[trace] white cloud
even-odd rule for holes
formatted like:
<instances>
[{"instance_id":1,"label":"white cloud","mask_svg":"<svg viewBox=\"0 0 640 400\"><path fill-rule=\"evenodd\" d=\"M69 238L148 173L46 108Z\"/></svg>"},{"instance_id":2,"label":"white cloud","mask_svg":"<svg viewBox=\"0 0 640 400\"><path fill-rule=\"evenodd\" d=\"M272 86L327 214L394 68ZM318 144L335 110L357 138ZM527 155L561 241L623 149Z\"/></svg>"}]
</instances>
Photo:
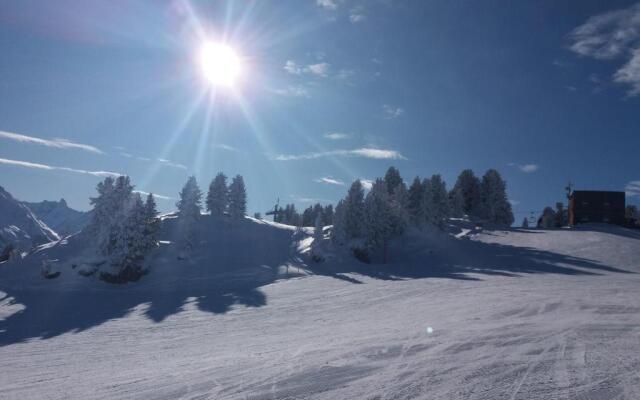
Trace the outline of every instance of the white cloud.
<instances>
[{"instance_id":1,"label":"white cloud","mask_svg":"<svg viewBox=\"0 0 640 400\"><path fill-rule=\"evenodd\" d=\"M42 164L24 161L5 159L0 157L0 164L10 165L22 167L26 168L46 170L55 171L63 171L76 173L96 176L99 177L106 177L110 176L115 177L122 175L122 174L113 172L105 171L93 171L77 169L67 167L63 167L53 166Z\"/></svg>"},{"instance_id":2,"label":"white cloud","mask_svg":"<svg viewBox=\"0 0 640 400\"><path fill-rule=\"evenodd\" d=\"M315 182L319 183L323 183L333 185L344 186L345 184L343 181L329 177L325 177L321 178L315 179Z\"/></svg>"},{"instance_id":3,"label":"white cloud","mask_svg":"<svg viewBox=\"0 0 640 400\"><path fill-rule=\"evenodd\" d=\"M330 200L319 198L314 198L302 196L295 195L291 195L289 196L293 201L303 203L330 203Z\"/></svg>"},{"instance_id":4,"label":"white cloud","mask_svg":"<svg viewBox=\"0 0 640 400\"><path fill-rule=\"evenodd\" d=\"M325 9L329 10L333 10L337 9L338 6L336 1L334 0L316 0L316 5Z\"/></svg>"},{"instance_id":5,"label":"white cloud","mask_svg":"<svg viewBox=\"0 0 640 400\"><path fill-rule=\"evenodd\" d=\"M332 133L327 133L323 136L326 138L332 140L341 140L348 139L351 135L346 133L334 132L330 132Z\"/></svg>"},{"instance_id":6,"label":"white cloud","mask_svg":"<svg viewBox=\"0 0 640 400\"><path fill-rule=\"evenodd\" d=\"M163 165L186 170L187 168L185 165L178 163L173 162L169 160L161 158L158 158L157 161Z\"/></svg>"},{"instance_id":7,"label":"white cloud","mask_svg":"<svg viewBox=\"0 0 640 400\"><path fill-rule=\"evenodd\" d=\"M374 182L373 180L365 179L360 179L360 181L362 185L365 190L371 190L372 187Z\"/></svg>"},{"instance_id":8,"label":"white cloud","mask_svg":"<svg viewBox=\"0 0 640 400\"><path fill-rule=\"evenodd\" d=\"M308 90L302 86L290 85L284 88L273 89L269 89L272 93L288 97L310 97Z\"/></svg>"},{"instance_id":9,"label":"white cloud","mask_svg":"<svg viewBox=\"0 0 640 400\"><path fill-rule=\"evenodd\" d=\"M568 36L571 42L570 49L574 52L583 56L604 60L611 60L619 58L626 59L625 64L614 73L613 80L618 83L630 86L629 95L633 96L640 95L640 2L625 9L617 10L591 17L582 25L574 29Z\"/></svg>"},{"instance_id":10,"label":"white cloud","mask_svg":"<svg viewBox=\"0 0 640 400\"><path fill-rule=\"evenodd\" d=\"M274 158L280 161L303 160L314 159L331 156L352 156L377 159L407 159L402 154L394 150L390 150L370 148L361 148L357 149L349 150L344 149L327 151L323 152L309 153L298 155L279 155Z\"/></svg>"},{"instance_id":11,"label":"white cloud","mask_svg":"<svg viewBox=\"0 0 640 400\"><path fill-rule=\"evenodd\" d=\"M302 67L298 66L298 64L292 60L287 60L284 67L284 70L290 74L299 75L303 72L303 71Z\"/></svg>"},{"instance_id":12,"label":"white cloud","mask_svg":"<svg viewBox=\"0 0 640 400\"><path fill-rule=\"evenodd\" d=\"M154 198L165 200L173 200L173 198L168 196L161 195L156 193L153 193ZM135 190L132 192L137 193L138 193L145 196L147 196L151 193L139 190Z\"/></svg>"},{"instance_id":13,"label":"white cloud","mask_svg":"<svg viewBox=\"0 0 640 400\"><path fill-rule=\"evenodd\" d=\"M636 180L638 181L631 181L626 185L625 189L626 195L630 197L633 196L640 196L640 180Z\"/></svg>"},{"instance_id":14,"label":"white cloud","mask_svg":"<svg viewBox=\"0 0 640 400\"><path fill-rule=\"evenodd\" d=\"M524 164L510 163L507 165L518 168L521 171L527 173L531 173L535 172L539 169L539 165L535 164Z\"/></svg>"},{"instance_id":15,"label":"white cloud","mask_svg":"<svg viewBox=\"0 0 640 400\"><path fill-rule=\"evenodd\" d=\"M215 148L223 149L224 150L236 152L239 151L238 149L232 146L225 144L219 143L212 146Z\"/></svg>"},{"instance_id":16,"label":"white cloud","mask_svg":"<svg viewBox=\"0 0 640 400\"><path fill-rule=\"evenodd\" d=\"M355 23L361 22L365 20L366 19L366 15L364 13L364 9L361 5L350 10L349 17L350 22Z\"/></svg>"},{"instance_id":17,"label":"white cloud","mask_svg":"<svg viewBox=\"0 0 640 400\"><path fill-rule=\"evenodd\" d=\"M394 119L399 117L403 115L404 113L404 109L386 104L382 106L383 113L385 119Z\"/></svg>"},{"instance_id":18,"label":"white cloud","mask_svg":"<svg viewBox=\"0 0 640 400\"><path fill-rule=\"evenodd\" d=\"M516 205L520 204L520 201L512 199L508 199L508 201L512 206L516 206Z\"/></svg>"},{"instance_id":19,"label":"white cloud","mask_svg":"<svg viewBox=\"0 0 640 400\"><path fill-rule=\"evenodd\" d=\"M317 76L322 77L328 76L328 72L330 67L330 64L326 62L322 62L308 65L304 66L299 64L292 60L287 60L283 68L288 73L294 75L300 75L305 74Z\"/></svg>"},{"instance_id":20,"label":"white cloud","mask_svg":"<svg viewBox=\"0 0 640 400\"><path fill-rule=\"evenodd\" d=\"M527 173L531 173L537 171L539 168L539 166L535 164L527 164L523 165L520 165L519 168L521 171Z\"/></svg>"},{"instance_id":21,"label":"white cloud","mask_svg":"<svg viewBox=\"0 0 640 400\"><path fill-rule=\"evenodd\" d=\"M99 154L105 154L99 149L90 145L72 142L66 139L56 138L52 140L44 139L11 132L0 131L0 138L3 138L19 142L39 145L63 149L78 149Z\"/></svg>"},{"instance_id":22,"label":"white cloud","mask_svg":"<svg viewBox=\"0 0 640 400\"><path fill-rule=\"evenodd\" d=\"M318 76L326 77L330 66L330 64L325 62L314 64L308 65L305 69L305 71Z\"/></svg>"}]
</instances>

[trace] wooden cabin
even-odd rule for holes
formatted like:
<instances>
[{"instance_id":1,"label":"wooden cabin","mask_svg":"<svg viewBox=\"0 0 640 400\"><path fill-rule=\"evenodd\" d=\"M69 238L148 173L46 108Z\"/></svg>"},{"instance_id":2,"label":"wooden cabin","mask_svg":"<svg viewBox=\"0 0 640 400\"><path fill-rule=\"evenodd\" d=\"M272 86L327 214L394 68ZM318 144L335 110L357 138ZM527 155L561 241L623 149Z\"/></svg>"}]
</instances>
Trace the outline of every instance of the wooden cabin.
<instances>
[{"instance_id":1,"label":"wooden cabin","mask_svg":"<svg viewBox=\"0 0 640 400\"><path fill-rule=\"evenodd\" d=\"M574 225L582 223L607 223L621 225L625 225L625 192L609 191L573 191L569 197L569 224Z\"/></svg>"}]
</instances>

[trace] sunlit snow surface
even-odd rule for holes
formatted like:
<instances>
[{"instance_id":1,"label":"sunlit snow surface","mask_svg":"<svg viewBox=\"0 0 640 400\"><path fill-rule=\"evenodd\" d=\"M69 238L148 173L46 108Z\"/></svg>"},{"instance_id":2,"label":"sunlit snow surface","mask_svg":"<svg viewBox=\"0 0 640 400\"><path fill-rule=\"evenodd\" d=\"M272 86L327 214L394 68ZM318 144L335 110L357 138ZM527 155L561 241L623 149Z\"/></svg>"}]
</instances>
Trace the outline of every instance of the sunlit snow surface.
<instances>
[{"instance_id":1,"label":"sunlit snow surface","mask_svg":"<svg viewBox=\"0 0 640 400\"><path fill-rule=\"evenodd\" d=\"M484 231L463 227L446 238L414 235L390 247L390 264L373 268L338 255L316 265L306 256L311 241L287 227L248 220L240 227L203 227L206 238L188 261L176 261L169 232L153 262L154 270L137 284L112 287L65 269L56 281L39 278L37 259L14 265L0 264L0 397L4 399L149 399L640 399L640 235L621 228L589 227L577 230ZM61 260L74 246L72 238L68 244L41 251Z\"/></svg>"}]
</instances>

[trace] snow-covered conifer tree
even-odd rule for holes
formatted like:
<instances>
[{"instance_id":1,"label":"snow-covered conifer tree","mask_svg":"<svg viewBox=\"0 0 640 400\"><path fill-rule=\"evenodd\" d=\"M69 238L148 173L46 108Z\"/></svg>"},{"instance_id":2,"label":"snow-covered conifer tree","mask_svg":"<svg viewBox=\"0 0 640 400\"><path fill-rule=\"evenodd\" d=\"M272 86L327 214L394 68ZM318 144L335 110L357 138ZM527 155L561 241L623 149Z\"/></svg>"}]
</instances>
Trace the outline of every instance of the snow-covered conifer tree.
<instances>
[{"instance_id":1,"label":"snow-covered conifer tree","mask_svg":"<svg viewBox=\"0 0 640 400\"><path fill-rule=\"evenodd\" d=\"M529 228L529 223L528 218L525 217L522 222L522 223L521 227L524 228Z\"/></svg>"},{"instance_id":2,"label":"snow-covered conifer tree","mask_svg":"<svg viewBox=\"0 0 640 400\"><path fill-rule=\"evenodd\" d=\"M159 230L160 226L160 221L157 216L158 214L156 207L156 203L153 194L149 193L147 196L144 206L144 214L145 236L145 249L150 250L157 246L157 234Z\"/></svg>"},{"instance_id":3,"label":"snow-covered conifer tree","mask_svg":"<svg viewBox=\"0 0 640 400\"><path fill-rule=\"evenodd\" d=\"M470 216L475 216L481 203L480 194L480 182L471 169L466 169L461 172L457 179L454 190L460 190L463 200L463 209L464 213Z\"/></svg>"},{"instance_id":4,"label":"snow-covered conifer tree","mask_svg":"<svg viewBox=\"0 0 640 400\"><path fill-rule=\"evenodd\" d=\"M179 194L179 200L176 204L178 210L178 214L180 218L196 219L200 217L202 194L197 184L195 176L190 176Z\"/></svg>"},{"instance_id":5,"label":"snow-covered conifer tree","mask_svg":"<svg viewBox=\"0 0 640 400\"><path fill-rule=\"evenodd\" d=\"M334 205L330 204L326 206L325 206L322 213L323 217L323 224L326 226L331 225L333 224L334 210L333 206Z\"/></svg>"},{"instance_id":6,"label":"snow-covered conifer tree","mask_svg":"<svg viewBox=\"0 0 640 400\"><path fill-rule=\"evenodd\" d=\"M428 196L427 210L426 214L430 223L440 229L445 229L446 221L449 217L449 210L448 193L446 189L446 185L439 174L435 174L430 178L427 192Z\"/></svg>"},{"instance_id":7,"label":"snow-covered conifer tree","mask_svg":"<svg viewBox=\"0 0 640 400\"><path fill-rule=\"evenodd\" d=\"M207 210L214 216L222 216L227 210L229 202L229 190L227 186L227 177L221 172L219 172L210 184L208 194L207 193L206 206Z\"/></svg>"},{"instance_id":8,"label":"snow-covered conifer tree","mask_svg":"<svg viewBox=\"0 0 640 400\"><path fill-rule=\"evenodd\" d=\"M419 177L416 176L413 181L408 191L407 200L407 209L411 223L415 226L422 226L425 220L425 201L424 197L425 195L424 188Z\"/></svg>"},{"instance_id":9,"label":"snow-covered conifer tree","mask_svg":"<svg viewBox=\"0 0 640 400\"><path fill-rule=\"evenodd\" d=\"M241 219L245 217L246 211L246 207L247 199L246 190L243 178L241 175L236 175L233 179L229 187L229 207L228 207L230 216L234 219Z\"/></svg>"},{"instance_id":10,"label":"snow-covered conifer tree","mask_svg":"<svg viewBox=\"0 0 640 400\"><path fill-rule=\"evenodd\" d=\"M322 215L318 214L316 218L314 226L315 226L314 231L314 243L319 243L322 241L323 237L323 230Z\"/></svg>"},{"instance_id":11,"label":"snow-covered conifer tree","mask_svg":"<svg viewBox=\"0 0 640 400\"><path fill-rule=\"evenodd\" d=\"M449 193L449 206L451 217L457 218L461 218L465 215L464 206L464 198L461 190L453 188Z\"/></svg>"},{"instance_id":12,"label":"snow-covered conifer tree","mask_svg":"<svg viewBox=\"0 0 640 400\"><path fill-rule=\"evenodd\" d=\"M403 180L399 172L400 171L391 165L387 171L384 177L384 181L386 186L387 194L392 195L398 186L404 184Z\"/></svg>"},{"instance_id":13,"label":"snow-covered conifer tree","mask_svg":"<svg viewBox=\"0 0 640 400\"><path fill-rule=\"evenodd\" d=\"M333 226L331 232L331 237L332 241L340 245L346 244L347 240L347 236L345 222L345 215L346 209L345 202L342 198L337 204L334 211L333 216Z\"/></svg>"},{"instance_id":14,"label":"snow-covered conifer tree","mask_svg":"<svg viewBox=\"0 0 640 400\"><path fill-rule=\"evenodd\" d=\"M403 181L394 188L392 193L389 197L389 206L391 214L391 222L392 230L394 235L400 235L404 233L409 223L408 204L408 194L406 186Z\"/></svg>"},{"instance_id":15,"label":"snow-covered conifer tree","mask_svg":"<svg viewBox=\"0 0 640 400\"><path fill-rule=\"evenodd\" d=\"M344 201L344 222L345 232L348 240L362 237L364 233L363 225L364 213L364 190L360 180L355 180L351 186Z\"/></svg>"},{"instance_id":16,"label":"snow-covered conifer tree","mask_svg":"<svg viewBox=\"0 0 640 400\"><path fill-rule=\"evenodd\" d=\"M376 179L364 202L365 206L365 237L367 246L372 249L379 249L384 247L390 238L394 235L393 216L392 211L390 207L391 199L388 193L386 183L381 179Z\"/></svg>"},{"instance_id":17,"label":"snow-covered conifer tree","mask_svg":"<svg viewBox=\"0 0 640 400\"><path fill-rule=\"evenodd\" d=\"M506 192L506 184L502 179L497 170L489 169L483 177L480 189L481 204L479 210L479 214L481 218L490 223L500 226L510 226L514 220L511 204L508 200Z\"/></svg>"}]
</instances>

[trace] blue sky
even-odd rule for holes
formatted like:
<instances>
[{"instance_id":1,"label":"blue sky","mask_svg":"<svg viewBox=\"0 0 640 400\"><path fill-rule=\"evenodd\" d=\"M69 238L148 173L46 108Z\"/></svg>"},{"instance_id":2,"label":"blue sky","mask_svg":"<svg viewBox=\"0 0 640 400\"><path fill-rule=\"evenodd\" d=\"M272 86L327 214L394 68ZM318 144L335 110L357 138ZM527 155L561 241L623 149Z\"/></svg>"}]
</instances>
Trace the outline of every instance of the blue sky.
<instances>
[{"instance_id":1,"label":"blue sky","mask_svg":"<svg viewBox=\"0 0 640 400\"><path fill-rule=\"evenodd\" d=\"M129 174L139 190L160 194L159 209L172 210L177 194L189 175L195 174L204 190L217 171L243 175L248 186L249 210L265 212L279 198L303 208L315 201L334 202L345 194L348 184L356 178L374 179L394 164L406 180L441 172L450 187L461 170L470 167L480 175L490 167L504 174L517 219L563 199L565 185L570 179L577 189L626 190L631 203L640 200L640 3L613 1L440 1L367 0L249 1L20 1L2 1L0 10L0 184L19 198L31 201L65 198L72 207L87 210L97 182L108 173ZM242 60L242 74L234 88L211 87L203 77L196 56L205 41L222 41L234 48Z\"/></svg>"}]
</instances>

